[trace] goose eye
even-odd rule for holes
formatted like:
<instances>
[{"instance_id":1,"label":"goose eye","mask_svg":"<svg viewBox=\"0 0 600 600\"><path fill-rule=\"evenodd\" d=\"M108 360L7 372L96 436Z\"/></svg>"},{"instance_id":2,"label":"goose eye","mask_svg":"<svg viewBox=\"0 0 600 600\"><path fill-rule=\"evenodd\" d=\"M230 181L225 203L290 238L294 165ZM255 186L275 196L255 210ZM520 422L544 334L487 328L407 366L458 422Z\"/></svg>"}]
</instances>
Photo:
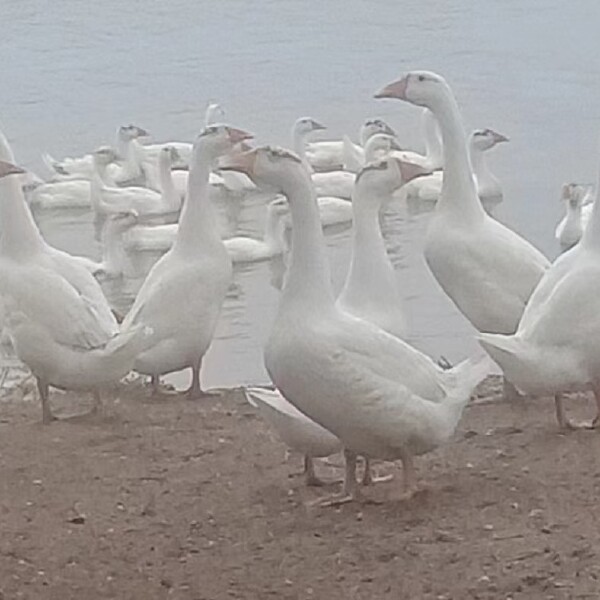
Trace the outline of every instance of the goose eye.
<instances>
[{"instance_id":1,"label":"goose eye","mask_svg":"<svg viewBox=\"0 0 600 600\"><path fill-rule=\"evenodd\" d=\"M419 75L418 77L418 81L422 82L426 79L424 75Z\"/></svg>"}]
</instances>

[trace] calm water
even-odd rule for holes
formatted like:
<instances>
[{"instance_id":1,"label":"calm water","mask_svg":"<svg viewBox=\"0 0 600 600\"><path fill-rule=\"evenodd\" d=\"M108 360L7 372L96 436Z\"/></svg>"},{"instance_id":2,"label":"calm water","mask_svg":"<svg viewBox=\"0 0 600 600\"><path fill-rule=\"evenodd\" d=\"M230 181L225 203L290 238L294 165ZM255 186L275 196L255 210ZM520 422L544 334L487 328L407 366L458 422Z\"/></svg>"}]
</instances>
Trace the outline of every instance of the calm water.
<instances>
[{"instance_id":1,"label":"calm water","mask_svg":"<svg viewBox=\"0 0 600 600\"><path fill-rule=\"evenodd\" d=\"M426 68L443 73L456 91L467 127L491 127L511 137L511 143L494 150L489 162L503 182L505 201L499 216L553 257L557 252L552 233L561 211L558 199L560 184L569 180L594 181L600 120L600 54L596 28L600 18L600 6L587 1L460 0L451 4L445 1L273 0L168 1L110 0L92 4L78 0L24 0L4 4L0 24L0 53L5 57L0 74L0 120L21 162L41 171L40 152L48 151L57 156L78 154L113 140L117 125L133 122L151 131L155 139L192 140L202 122L205 102L215 99L225 107L230 122L255 132L259 142L288 143L290 126L298 116L310 115L328 125L331 139L357 130L364 117L381 116L392 123L407 145L420 146L418 111L404 103L372 100L372 92L410 68ZM218 336L205 362L204 381L208 386L264 381L261 347L269 331L277 302L270 265L264 263L235 271L235 284L226 302ZM404 291L415 343L430 354L458 360L476 348L468 325L439 291L424 267L419 249L426 221L396 213L386 222L386 234ZM54 245L89 255L98 253L86 226L87 215L42 215L43 232ZM350 232L337 230L327 234L336 282L340 286L348 261ZM259 206L244 207L241 221L245 231L258 230ZM107 289L117 305L126 301L138 282L125 282L124 290Z\"/></svg>"}]
</instances>

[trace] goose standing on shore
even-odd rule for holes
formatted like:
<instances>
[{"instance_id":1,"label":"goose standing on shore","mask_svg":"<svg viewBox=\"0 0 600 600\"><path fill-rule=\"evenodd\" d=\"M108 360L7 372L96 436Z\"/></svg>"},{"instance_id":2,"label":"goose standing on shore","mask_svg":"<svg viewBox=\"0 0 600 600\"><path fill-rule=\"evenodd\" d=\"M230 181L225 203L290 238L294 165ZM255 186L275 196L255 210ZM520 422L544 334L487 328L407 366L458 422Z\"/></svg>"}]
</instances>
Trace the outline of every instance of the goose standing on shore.
<instances>
[{"instance_id":1,"label":"goose standing on shore","mask_svg":"<svg viewBox=\"0 0 600 600\"><path fill-rule=\"evenodd\" d=\"M575 247L560 255L546 273L532 295L514 335L481 334L478 341L501 367L505 375L518 389L531 394L554 395L557 421L562 430L582 427L569 420L564 411L562 394L566 392L592 389L597 406L597 415L591 424L584 427L600 428L600 317L597 304L600 296L600 210L597 189L590 220L580 241Z\"/></svg>"},{"instance_id":2,"label":"goose standing on shore","mask_svg":"<svg viewBox=\"0 0 600 600\"><path fill-rule=\"evenodd\" d=\"M24 171L7 162L0 162L0 219L5 226L0 242L0 294L4 302L6 324L17 355L30 369L36 377L42 404L43 423L48 423L54 419L49 404L49 387L94 392L97 408L100 404L100 389L104 386L118 381L131 370L135 358L147 341L147 330L143 327L135 327L124 333L119 333L119 328L98 283L85 267L75 257L51 247L44 241L25 203L20 186L13 175Z\"/></svg>"},{"instance_id":3,"label":"goose standing on shore","mask_svg":"<svg viewBox=\"0 0 600 600\"><path fill-rule=\"evenodd\" d=\"M191 399L203 396L200 381L200 372L203 358L210 345L226 293L231 281L232 271L231 260L216 229L215 218L208 194L209 173L220 156L230 151L235 145L252 136L246 132L223 125L213 125L203 129L194 144L187 195L180 217L177 235L173 246L151 269L122 325L124 332L143 323L153 330L151 347L139 355L135 364L135 370L151 377L156 393L160 376L187 368L192 368L192 383L187 393Z\"/></svg>"},{"instance_id":4,"label":"goose standing on shore","mask_svg":"<svg viewBox=\"0 0 600 600\"><path fill-rule=\"evenodd\" d=\"M458 106L451 89L441 76L428 71L416 71L408 74L402 79L387 86L376 94L376 98L395 98L429 108L435 116L441 130L445 163L442 190L427 231L424 251L427 264L441 287L462 313L479 332L511 334L515 332L529 298L550 264L544 255L523 238L488 215L483 208L478 196L469 160L466 139ZM509 385L505 390L507 395L515 394L515 390Z\"/></svg>"},{"instance_id":5,"label":"goose standing on shore","mask_svg":"<svg viewBox=\"0 0 600 600\"><path fill-rule=\"evenodd\" d=\"M473 389L485 376L488 370L487 361L467 362L445 372L425 355L374 325L338 310L335 304L317 205L309 175L299 158L288 151L266 147L233 156L229 165L248 174L257 184L266 183L287 197L293 219L291 262L273 328L265 349L265 365L273 382L283 395L303 413L342 440L346 462L344 497L321 500L324 505L350 501L358 496L355 472L357 454L388 460L403 460L406 492L409 496L417 490L412 457L428 452L448 440L453 433Z\"/></svg>"}]
</instances>

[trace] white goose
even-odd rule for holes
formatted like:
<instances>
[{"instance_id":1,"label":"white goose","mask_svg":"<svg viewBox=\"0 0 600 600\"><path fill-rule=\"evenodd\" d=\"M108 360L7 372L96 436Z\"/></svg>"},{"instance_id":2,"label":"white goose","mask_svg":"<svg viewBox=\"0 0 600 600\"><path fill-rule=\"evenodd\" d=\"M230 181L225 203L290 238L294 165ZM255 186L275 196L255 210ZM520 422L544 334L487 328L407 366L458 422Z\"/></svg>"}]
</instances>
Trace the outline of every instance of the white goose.
<instances>
[{"instance_id":1,"label":"white goose","mask_svg":"<svg viewBox=\"0 0 600 600\"><path fill-rule=\"evenodd\" d=\"M160 151L161 174L163 191L159 193L147 188L132 186L123 188L108 186L103 181L101 173L107 163L111 163L115 159L114 151L107 147L100 148L94 154L95 173L91 181L91 193L92 205L97 217L102 217L115 212L121 213L133 210L142 218L147 219L169 217L176 219L178 213L181 207L181 200L169 178L172 157L177 155L173 148L166 146Z\"/></svg>"},{"instance_id":2,"label":"white goose","mask_svg":"<svg viewBox=\"0 0 600 600\"><path fill-rule=\"evenodd\" d=\"M116 278L120 277L124 274L125 264L127 260L124 243L124 236L128 230L138 222L138 214L133 210L129 210L121 213L117 213L109 215L104 224L101 237L102 247L102 260L98 263L93 263L92 273L97 277L106 278Z\"/></svg>"},{"instance_id":3,"label":"white goose","mask_svg":"<svg viewBox=\"0 0 600 600\"><path fill-rule=\"evenodd\" d=\"M395 272L387 254L379 223L379 212L382 205L389 200L394 190L422 171L393 158L389 158L366 167L358 174L352 205L355 216L352 260L346 281L337 301L337 306L343 311L375 324L395 336L404 337L408 328L402 309L402 301ZM307 485L321 485L321 481L315 476L313 458L328 456L342 449L338 438L303 414L285 399L278 390L270 390L262 388L248 388L245 393L250 403L258 407L262 415L278 433L282 440L291 448L304 454ZM363 484L368 484L373 481L367 457L364 471ZM389 139L386 134L377 134Z\"/></svg>"},{"instance_id":4,"label":"white goose","mask_svg":"<svg viewBox=\"0 0 600 600\"><path fill-rule=\"evenodd\" d=\"M502 368L505 375L518 389L531 394L552 394L555 398L557 420L561 429L578 428L566 417L562 401L562 393L592 388L597 405L597 415L591 426L600 427L600 317L597 306L600 289L600 211L597 193L590 220L581 240L575 247L561 255L547 271L532 295L514 335L481 334L478 339L485 349Z\"/></svg>"},{"instance_id":5,"label":"white goose","mask_svg":"<svg viewBox=\"0 0 600 600\"><path fill-rule=\"evenodd\" d=\"M201 396L200 371L203 357L210 345L232 273L231 261L215 227L215 219L208 195L209 174L219 156L231 150L235 144L251 137L248 133L222 125L213 125L204 129L195 141L187 196L179 221L179 227L174 245L151 269L122 325L124 331L143 323L153 329L152 346L138 356L134 367L138 372L151 376L156 390L161 375L187 368L192 368L192 383L188 393L192 397Z\"/></svg>"},{"instance_id":6,"label":"white goose","mask_svg":"<svg viewBox=\"0 0 600 600\"><path fill-rule=\"evenodd\" d=\"M96 280L76 259L47 245L41 236L26 205L19 186L10 174L23 171L3 161L0 165L0 214L6 227L0 240L0 292L5 303L7 325L18 357L28 366L36 377L41 398L44 424L53 419L48 400L49 386L65 389L93 391L99 404L99 389L103 386L119 380L131 370L135 357L147 342L147 331L140 326L122 334Z\"/></svg>"},{"instance_id":7,"label":"white goose","mask_svg":"<svg viewBox=\"0 0 600 600\"><path fill-rule=\"evenodd\" d=\"M403 184L424 173L420 167L403 162L392 156L368 165L358 174L352 204L354 214L353 247L350 268L343 288L337 300L337 305L341 310L372 323L396 337L405 338L407 331L407 324L402 308L402 298L398 284L397 275L388 256L380 227L379 215L381 207L392 197L393 192Z\"/></svg>"},{"instance_id":8,"label":"white goose","mask_svg":"<svg viewBox=\"0 0 600 600\"><path fill-rule=\"evenodd\" d=\"M412 457L429 451L450 439L474 387L487 374L488 362L472 363L468 361L449 371L444 371L426 356L372 324L342 312L335 305L317 206L308 173L298 157L286 151L268 148L260 148L235 157L237 168L244 171L257 183L264 181L276 188L288 198L293 219L291 264L282 294L279 310L265 352L265 365L273 381L282 394L302 412L338 437L343 443L346 460L345 497L334 502L348 501L357 495L355 472L356 454L392 460L402 459L405 469L405 481L408 494L416 491Z\"/></svg>"},{"instance_id":9,"label":"white goose","mask_svg":"<svg viewBox=\"0 0 600 600\"><path fill-rule=\"evenodd\" d=\"M326 127L309 117L301 117L295 122L292 131L292 140L293 148L297 154L301 159L307 170L311 175L316 191L318 197L322 196L327 197L336 197L350 200L356 174L344 171L332 171L315 173L307 158L306 149L307 144L306 139L312 132L325 129Z\"/></svg>"},{"instance_id":10,"label":"white goose","mask_svg":"<svg viewBox=\"0 0 600 600\"><path fill-rule=\"evenodd\" d=\"M137 143L137 139L148 135L147 131L135 125L120 126L117 132L117 143L119 154L115 156L116 160L123 157L123 163L111 165L106 172L107 182L111 185L126 185L140 181L143 177ZM49 154L43 154L42 158L47 166L52 172L54 181L58 181L78 179L91 179L94 173L94 165L93 154L89 154L76 158L66 158L61 161L54 160Z\"/></svg>"},{"instance_id":11,"label":"white goose","mask_svg":"<svg viewBox=\"0 0 600 600\"><path fill-rule=\"evenodd\" d=\"M328 171L345 169L346 162L360 160L364 165L364 147L368 139L376 133L385 133L394 137L395 133L392 128L380 119L368 119L361 126L359 130L359 138L360 145L352 143L348 136L344 136L342 140L307 142L304 153L308 162L315 171ZM294 149L298 150L294 143Z\"/></svg>"},{"instance_id":12,"label":"white goose","mask_svg":"<svg viewBox=\"0 0 600 600\"><path fill-rule=\"evenodd\" d=\"M563 253L577 244L581 238L586 228L590 218L593 206L592 202L593 190L586 186L572 183L563 185L561 199L565 201L566 211L566 215L558 224L555 231L555 236L559 243Z\"/></svg>"},{"instance_id":13,"label":"white goose","mask_svg":"<svg viewBox=\"0 0 600 600\"><path fill-rule=\"evenodd\" d=\"M393 151L400 149L394 136L384 133L377 133L370 136L361 150L360 154L352 154L349 149L353 143L345 136L344 141L345 147L349 147L344 160L343 170L358 173L366 164L385 157Z\"/></svg>"},{"instance_id":14,"label":"white goose","mask_svg":"<svg viewBox=\"0 0 600 600\"><path fill-rule=\"evenodd\" d=\"M485 153L500 143L509 141L508 138L490 129L474 130L469 138L469 153L478 195L485 209L489 211L502 201L502 189L499 181L490 170L485 159ZM399 190L398 197L407 201L427 205L436 203L441 193L443 177L443 171L439 170L410 182Z\"/></svg>"},{"instance_id":15,"label":"white goose","mask_svg":"<svg viewBox=\"0 0 600 600\"><path fill-rule=\"evenodd\" d=\"M458 107L451 90L442 77L431 72L415 71L377 93L377 98L397 98L428 108L435 114L442 133L445 165L442 192L430 222L424 249L427 264L441 287L470 322L481 332L510 334L516 330L528 300L549 265L549 261L531 244L487 214L478 198L468 156L466 140ZM505 392L513 392L509 386Z\"/></svg>"}]
</instances>

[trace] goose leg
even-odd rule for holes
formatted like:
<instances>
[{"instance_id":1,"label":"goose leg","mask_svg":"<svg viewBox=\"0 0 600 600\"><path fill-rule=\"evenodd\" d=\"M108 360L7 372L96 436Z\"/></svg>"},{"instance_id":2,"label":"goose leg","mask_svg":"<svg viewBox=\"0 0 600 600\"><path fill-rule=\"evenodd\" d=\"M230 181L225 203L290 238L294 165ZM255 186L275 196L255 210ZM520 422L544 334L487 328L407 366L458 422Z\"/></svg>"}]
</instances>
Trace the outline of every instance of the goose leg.
<instances>
[{"instance_id":1,"label":"goose leg","mask_svg":"<svg viewBox=\"0 0 600 600\"><path fill-rule=\"evenodd\" d=\"M505 378L503 380L503 397L508 401L518 401L523 400L523 396L519 393L515 386Z\"/></svg>"},{"instance_id":2,"label":"goose leg","mask_svg":"<svg viewBox=\"0 0 600 600\"><path fill-rule=\"evenodd\" d=\"M574 430L583 428L588 427L588 425L571 421L566 415L563 402L563 398L562 394L555 394L555 401L556 415L559 426L560 429L564 431Z\"/></svg>"},{"instance_id":3,"label":"goose leg","mask_svg":"<svg viewBox=\"0 0 600 600\"><path fill-rule=\"evenodd\" d=\"M99 391L95 389L92 393L94 401L93 407L90 414L103 414L104 408L101 395Z\"/></svg>"},{"instance_id":4,"label":"goose leg","mask_svg":"<svg viewBox=\"0 0 600 600\"><path fill-rule=\"evenodd\" d=\"M356 478L356 470L357 454L348 450L344 450L345 466L345 475L342 494L335 495L321 498L312 504L323 507L339 506L354 501L365 501L357 485Z\"/></svg>"},{"instance_id":5,"label":"goose leg","mask_svg":"<svg viewBox=\"0 0 600 600\"><path fill-rule=\"evenodd\" d=\"M49 403L49 385L38 378L37 381L37 385L41 400L42 408L42 424L48 424L57 419L52 414Z\"/></svg>"},{"instance_id":6,"label":"goose leg","mask_svg":"<svg viewBox=\"0 0 600 600\"><path fill-rule=\"evenodd\" d=\"M362 481L362 485L365 486L371 485L377 483L385 482L389 481L393 479L393 475L389 474L384 476L373 476L371 468L370 461L369 457L364 456L364 471Z\"/></svg>"},{"instance_id":7,"label":"goose leg","mask_svg":"<svg viewBox=\"0 0 600 600\"><path fill-rule=\"evenodd\" d=\"M418 490L416 472L414 466L412 455L406 454L401 459L403 466L404 474L403 480L404 488L403 499L408 499L415 495Z\"/></svg>"},{"instance_id":8,"label":"goose leg","mask_svg":"<svg viewBox=\"0 0 600 600\"><path fill-rule=\"evenodd\" d=\"M160 387L160 376L158 375L151 375L151 379L152 393L153 396L157 396L161 394Z\"/></svg>"},{"instance_id":9,"label":"goose leg","mask_svg":"<svg viewBox=\"0 0 600 600\"><path fill-rule=\"evenodd\" d=\"M326 485L324 481L317 477L315 473L314 464L313 458L305 454L304 459L304 468L305 482L307 486L320 487Z\"/></svg>"},{"instance_id":10,"label":"goose leg","mask_svg":"<svg viewBox=\"0 0 600 600\"><path fill-rule=\"evenodd\" d=\"M219 396L220 394L216 392L207 392L201 389L200 378L200 372L202 364L202 359L195 365L192 365L192 382L190 387L187 391L186 394L190 400L206 398L210 397Z\"/></svg>"},{"instance_id":11,"label":"goose leg","mask_svg":"<svg viewBox=\"0 0 600 600\"><path fill-rule=\"evenodd\" d=\"M591 427L593 429L600 429L600 386L594 385L593 391L597 407L597 412L596 416L592 422Z\"/></svg>"}]
</instances>

